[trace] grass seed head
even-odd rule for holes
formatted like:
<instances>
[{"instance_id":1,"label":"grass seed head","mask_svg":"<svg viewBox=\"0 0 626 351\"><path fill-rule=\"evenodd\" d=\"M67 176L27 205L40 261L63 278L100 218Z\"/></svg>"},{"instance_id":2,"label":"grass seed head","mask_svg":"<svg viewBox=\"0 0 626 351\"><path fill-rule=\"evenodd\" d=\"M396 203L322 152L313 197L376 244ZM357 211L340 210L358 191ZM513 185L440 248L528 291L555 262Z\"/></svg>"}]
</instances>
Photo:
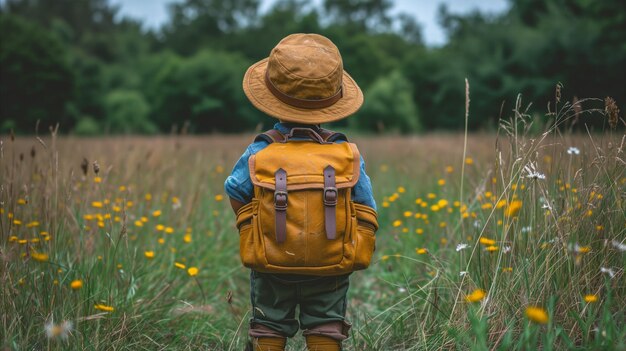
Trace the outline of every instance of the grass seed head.
<instances>
[{"instance_id":1,"label":"grass seed head","mask_svg":"<svg viewBox=\"0 0 626 351\"><path fill-rule=\"evenodd\" d=\"M85 158L83 158L83 160L81 164L81 168L83 172L84 176L86 176L87 175L89 163L87 159Z\"/></svg>"},{"instance_id":2,"label":"grass seed head","mask_svg":"<svg viewBox=\"0 0 626 351\"><path fill-rule=\"evenodd\" d=\"M606 97L605 100L605 114L608 118L608 122L611 128L614 129L618 126L617 125L619 118L619 112L620 112L614 99L610 97Z\"/></svg>"}]
</instances>

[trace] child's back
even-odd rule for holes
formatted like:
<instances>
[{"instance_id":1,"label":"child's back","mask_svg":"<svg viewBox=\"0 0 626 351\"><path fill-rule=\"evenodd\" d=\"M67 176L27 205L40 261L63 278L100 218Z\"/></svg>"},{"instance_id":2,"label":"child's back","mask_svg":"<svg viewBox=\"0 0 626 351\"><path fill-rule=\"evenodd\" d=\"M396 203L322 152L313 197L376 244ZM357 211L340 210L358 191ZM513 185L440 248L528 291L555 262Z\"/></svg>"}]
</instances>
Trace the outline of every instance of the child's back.
<instances>
[{"instance_id":1,"label":"child's back","mask_svg":"<svg viewBox=\"0 0 626 351\"><path fill-rule=\"evenodd\" d=\"M341 340L347 338L349 326L345 319L349 273L367 267L374 247L374 233L377 228L375 205L370 181L363 160L354 144L349 143L344 135L319 128L319 124L344 118L356 111L363 102L362 93L354 81L344 71L338 50L327 38L312 34L295 34L283 39L272 51L270 57L250 67L244 79L244 90L252 103L261 110L281 120L272 130L260 135L246 150L225 182L225 189L237 214L242 262L251 269L251 291L252 313L249 334L255 342L255 350L283 350L287 337L293 337L299 328L303 328L309 350L340 350ZM296 306L300 307L296 320Z\"/></svg>"}]
</instances>

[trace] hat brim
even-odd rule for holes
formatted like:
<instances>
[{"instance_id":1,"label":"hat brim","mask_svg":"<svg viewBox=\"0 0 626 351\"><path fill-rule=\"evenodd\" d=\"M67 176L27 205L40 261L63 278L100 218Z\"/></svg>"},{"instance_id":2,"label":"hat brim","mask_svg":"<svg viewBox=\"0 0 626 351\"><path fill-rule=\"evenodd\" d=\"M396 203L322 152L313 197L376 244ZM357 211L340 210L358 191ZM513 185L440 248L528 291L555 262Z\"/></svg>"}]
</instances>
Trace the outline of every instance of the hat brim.
<instances>
[{"instance_id":1,"label":"hat brim","mask_svg":"<svg viewBox=\"0 0 626 351\"><path fill-rule=\"evenodd\" d=\"M265 74L268 62L268 57L250 66L246 72L243 81L243 89L247 97L256 108L269 115L284 121L308 124L313 124L326 123L343 119L354 113L360 108L363 103L363 95L361 90L353 79L344 70L342 81L343 86L342 97L331 106L319 109L308 109L295 107L287 104L278 99L270 92L265 83Z\"/></svg>"}]
</instances>

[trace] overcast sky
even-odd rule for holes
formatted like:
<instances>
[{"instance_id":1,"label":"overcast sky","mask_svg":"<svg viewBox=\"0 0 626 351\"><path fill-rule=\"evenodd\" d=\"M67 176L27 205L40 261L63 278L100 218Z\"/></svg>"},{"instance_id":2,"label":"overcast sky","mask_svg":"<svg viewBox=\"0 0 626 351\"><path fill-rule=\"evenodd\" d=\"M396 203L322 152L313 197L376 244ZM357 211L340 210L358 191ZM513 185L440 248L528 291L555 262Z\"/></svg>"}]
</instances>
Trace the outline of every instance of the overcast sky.
<instances>
[{"instance_id":1,"label":"overcast sky","mask_svg":"<svg viewBox=\"0 0 626 351\"><path fill-rule=\"evenodd\" d=\"M440 45L445 41L445 37L437 20L437 10L440 4L445 3L450 11L454 13L465 13L474 9L478 9L484 12L497 13L508 9L508 2L505 0L396 0L392 13L405 12L414 16L423 28L423 33L424 41L430 45ZM111 3L119 5L121 14L140 19L148 26L154 28L159 26L167 20L166 4L181 0L111 0ZM269 8L276 0L262 0L262 10ZM321 3L321 0L313 0L317 3Z\"/></svg>"}]
</instances>

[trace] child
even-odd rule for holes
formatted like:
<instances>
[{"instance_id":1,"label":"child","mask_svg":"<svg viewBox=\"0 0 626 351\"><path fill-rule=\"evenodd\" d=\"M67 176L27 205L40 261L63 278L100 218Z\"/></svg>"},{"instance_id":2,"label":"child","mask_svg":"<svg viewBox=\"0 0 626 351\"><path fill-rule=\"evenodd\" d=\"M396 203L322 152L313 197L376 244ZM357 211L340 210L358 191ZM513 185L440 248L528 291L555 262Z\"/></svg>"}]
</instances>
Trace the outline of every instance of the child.
<instances>
[{"instance_id":1,"label":"child","mask_svg":"<svg viewBox=\"0 0 626 351\"><path fill-rule=\"evenodd\" d=\"M347 338L350 325L345 318L350 271L367 267L374 244L374 233L377 228L374 198L369 178L366 174L364 163L355 146L350 148L344 135L319 128L319 124L339 120L356 112L363 103L363 94L352 78L344 71L339 51L329 39L315 34L293 34L283 39L272 51L269 57L251 66L244 77L243 88L252 105L280 121L271 130L259 136L246 150L225 182L225 190L238 217L242 262L251 269L251 291L252 313L249 334L253 341L253 350L285 350L286 338L293 337L301 327L309 350L341 350L341 341ZM319 199L320 205L314 205L312 200L306 200L305 210L300 209L299 195L284 184L284 192L279 189L282 181L292 184L294 174L320 158L324 164L323 203L321 184L308 190L302 183L298 189L309 199ZM259 251L269 246L276 247L288 259L294 259L282 269L255 261ZM297 262L324 260L332 246L349 259L321 267L310 267L310 263L291 264ZM268 160L284 161L285 165L275 165L266 181L259 181L264 168L270 167ZM341 236L356 232L356 219L350 224L351 218L357 218L361 239L337 240ZM308 229L300 228L293 218L303 215ZM271 157L257 158L268 153L272 145L282 148ZM334 148L327 160L325 155L314 150L330 150ZM262 217L264 210L268 215L251 226L252 218ZM316 230L308 228L311 222L321 223ZM305 254L303 246L319 247ZM312 143L283 142L290 141L317 140ZM354 162L355 167L341 167L346 162ZM261 240L267 246L250 246ZM264 195L270 204L263 207ZM260 240L255 235L266 235Z\"/></svg>"}]
</instances>

